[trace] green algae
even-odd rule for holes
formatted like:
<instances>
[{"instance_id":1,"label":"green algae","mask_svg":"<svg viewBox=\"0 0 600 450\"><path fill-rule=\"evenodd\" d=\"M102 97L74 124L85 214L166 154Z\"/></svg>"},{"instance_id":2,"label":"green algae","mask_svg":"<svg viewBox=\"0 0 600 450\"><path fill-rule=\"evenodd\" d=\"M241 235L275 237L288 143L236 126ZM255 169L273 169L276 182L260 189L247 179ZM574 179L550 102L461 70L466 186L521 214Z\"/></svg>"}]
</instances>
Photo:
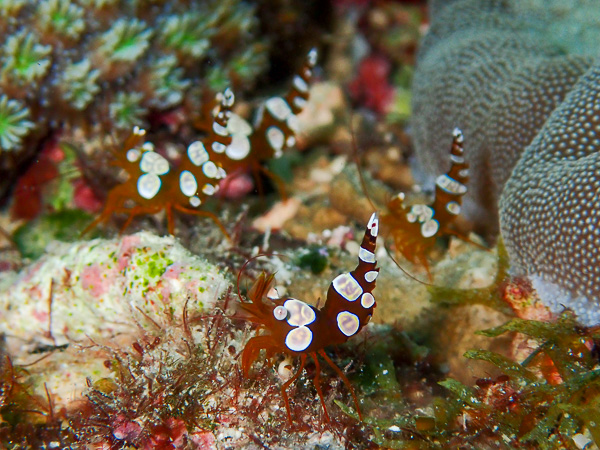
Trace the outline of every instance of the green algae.
<instances>
[{"instance_id":1,"label":"green algae","mask_svg":"<svg viewBox=\"0 0 600 450\"><path fill-rule=\"evenodd\" d=\"M35 259L43 254L48 244L55 240L66 242L75 242L79 236L91 219L90 215L80 210L74 210L67 209L42 216L35 220L24 224L16 230L13 236L14 241L22 255L27 258Z\"/></svg>"},{"instance_id":2,"label":"green algae","mask_svg":"<svg viewBox=\"0 0 600 450\"><path fill-rule=\"evenodd\" d=\"M327 268L329 256L327 248L322 246L312 245L302 251L302 254L298 257L297 262L298 266L304 269L310 269L313 274L320 274Z\"/></svg>"},{"instance_id":3,"label":"green algae","mask_svg":"<svg viewBox=\"0 0 600 450\"><path fill-rule=\"evenodd\" d=\"M468 386L450 377L437 383L445 389L445 394L433 397L429 406L416 409L410 402L395 402L395 418L370 417L365 422L373 428L373 443L389 448L463 448L467 449L488 448L522 448L551 449L576 448L574 437L599 444L600 371L598 364L596 345L600 338L600 330L579 326L571 314L565 313L558 321L551 323L514 319L501 326L480 333L494 338L508 332L517 332L536 340L540 345L521 363L490 351L472 350L465 354L465 358L485 361L498 368L502 374L495 378L478 379L474 386ZM357 418L356 413L338 402L345 413Z\"/></svg>"}]
</instances>

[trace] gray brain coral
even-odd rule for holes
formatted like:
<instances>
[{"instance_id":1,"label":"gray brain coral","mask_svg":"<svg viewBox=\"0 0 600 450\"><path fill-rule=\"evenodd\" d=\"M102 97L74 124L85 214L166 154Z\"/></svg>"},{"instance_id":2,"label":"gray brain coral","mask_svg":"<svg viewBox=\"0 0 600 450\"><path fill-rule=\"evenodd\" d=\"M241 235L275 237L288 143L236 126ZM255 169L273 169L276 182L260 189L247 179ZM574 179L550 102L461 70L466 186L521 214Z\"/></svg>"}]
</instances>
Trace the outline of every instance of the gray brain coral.
<instances>
[{"instance_id":1,"label":"gray brain coral","mask_svg":"<svg viewBox=\"0 0 600 450\"><path fill-rule=\"evenodd\" d=\"M587 8L586 41L578 46L578 39L559 41L549 35L561 21L567 29L579 30L580 12L571 14L566 1L561 15L553 15L551 8L538 15L536 1L521 2L506 0L458 0L443 2L438 0L431 3L431 28L422 45L415 75L413 132L419 167L430 177L445 171L445 155L453 128L457 126L464 131L466 156L472 167L472 179L465 209L484 231L493 234L500 228L516 275L529 275L545 303L557 311L568 305L588 324L600 322L600 311L597 306L600 293L600 154L599 97L600 69L594 63L595 49L587 43L594 38L600 43L600 5L581 0L572 9Z\"/></svg>"}]
</instances>

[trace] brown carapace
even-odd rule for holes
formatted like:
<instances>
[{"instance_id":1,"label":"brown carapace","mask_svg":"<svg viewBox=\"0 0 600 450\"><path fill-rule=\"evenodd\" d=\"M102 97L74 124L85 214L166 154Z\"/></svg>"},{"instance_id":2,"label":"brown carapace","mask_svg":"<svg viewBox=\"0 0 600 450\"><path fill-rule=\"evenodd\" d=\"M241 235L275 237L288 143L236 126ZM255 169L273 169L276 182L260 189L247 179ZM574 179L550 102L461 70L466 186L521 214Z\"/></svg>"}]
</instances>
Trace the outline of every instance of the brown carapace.
<instances>
[{"instance_id":1,"label":"brown carapace","mask_svg":"<svg viewBox=\"0 0 600 450\"><path fill-rule=\"evenodd\" d=\"M431 280L431 275L429 270L428 255L434 247L437 238L450 235L454 235L468 241L467 237L463 235L452 227L462 207L462 197L467 191L467 184L469 177L469 167L464 158L463 151L463 136L460 129L456 128L453 132L453 140L450 154L451 166L449 171L436 179L435 197L432 205L420 204L415 204L408 207L404 204L404 194L400 193L387 204L388 213L382 214L381 220L384 233L392 236L396 250L412 263L419 263L425 268Z\"/></svg>"},{"instance_id":2,"label":"brown carapace","mask_svg":"<svg viewBox=\"0 0 600 450\"><path fill-rule=\"evenodd\" d=\"M373 292L379 271L375 255L379 225L378 214L374 213L369 220L359 252L358 265L354 271L337 276L330 285L323 308L318 309L300 300L289 298L273 300L268 299L267 294L274 283L274 276L262 274L248 293L249 303L242 303L241 307L251 321L258 324L263 333L250 339L243 350L242 357L243 374L247 377L252 364L257 358L261 349L265 349L268 358L280 353L300 357L300 366L297 372L282 385L281 389L289 421L292 422L290 405L286 390L300 375L305 365L307 357L311 356L315 363L315 373L314 382L326 419L330 421L320 383L320 367L317 354L321 356L338 374L350 391L359 415L360 411L358 401L349 380L325 353L324 347L343 343L356 334L370 321L376 304Z\"/></svg>"}]
</instances>

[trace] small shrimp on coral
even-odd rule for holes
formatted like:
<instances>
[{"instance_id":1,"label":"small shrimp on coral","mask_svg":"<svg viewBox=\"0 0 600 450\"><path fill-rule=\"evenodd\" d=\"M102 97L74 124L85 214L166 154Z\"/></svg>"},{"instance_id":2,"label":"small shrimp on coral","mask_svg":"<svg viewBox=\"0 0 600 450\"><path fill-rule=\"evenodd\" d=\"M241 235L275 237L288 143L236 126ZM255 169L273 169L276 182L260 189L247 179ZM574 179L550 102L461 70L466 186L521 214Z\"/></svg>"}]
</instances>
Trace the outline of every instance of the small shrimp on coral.
<instances>
[{"instance_id":1,"label":"small shrimp on coral","mask_svg":"<svg viewBox=\"0 0 600 450\"><path fill-rule=\"evenodd\" d=\"M221 163L227 172L231 174L237 170L250 169L256 178L261 172L276 183L281 195L285 198L284 181L263 166L265 162L273 158L279 158L285 150L295 145L298 128L298 116L306 106L309 96L309 91L318 55L315 47L308 52L305 63L294 76L291 88L285 96L276 96L269 98L259 110L256 127L253 129L249 123L237 114L232 114L228 124L227 129L232 136L232 144L216 157L215 162Z\"/></svg>"},{"instance_id":2,"label":"small shrimp on coral","mask_svg":"<svg viewBox=\"0 0 600 450\"><path fill-rule=\"evenodd\" d=\"M433 248L438 237L453 235L468 240L452 227L461 209L462 197L467 191L467 184L469 177L468 163L464 160L463 149L463 133L456 127L453 133L453 141L450 154L451 166L449 171L436 179L435 197L432 205L420 204L415 204L409 207L404 204L404 194L400 193L388 203L388 212L382 216L382 228L392 236L396 250L412 263L420 263L426 270L431 280L431 276L427 256Z\"/></svg>"},{"instance_id":3,"label":"small shrimp on coral","mask_svg":"<svg viewBox=\"0 0 600 450\"><path fill-rule=\"evenodd\" d=\"M342 344L355 335L370 321L376 304L373 294L379 270L375 256L376 240L378 235L379 221L375 212L369 220L359 252L358 265L354 271L337 276L330 285L323 309L318 309L300 300L292 298L280 299L272 301L265 299L274 282L274 276L262 274L248 293L251 303L242 303L241 308L248 314L248 320L258 324L264 333L249 339L242 353L242 364L243 374L247 377L252 364L257 358L261 349L265 349L268 359L279 352L292 356L300 356L300 368L281 388L289 422L292 422L290 403L286 391L289 386L299 377L309 355L314 360L316 369L314 382L326 419L330 421L320 383L320 367L317 354L321 356L338 374L350 391L359 415L360 411L358 401L348 379L326 354L324 348L328 346Z\"/></svg>"},{"instance_id":4,"label":"small shrimp on coral","mask_svg":"<svg viewBox=\"0 0 600 450\"><path fill-rule=\"evenodd\" d=\"M222 224L213 213L198 209L207 198L215 194L219 188L219 181L226 176L225 169L213 160L217 151L223 151L231 142L231 137L226 130L227 122L231 114L230 109L234 101L233 93L228 89L218 97L221 101L220 110L215 117L212 130L205 142L197 141L190 144L178 167L174 169L168 160L154 150L154 145L148 141L142 144L146 131L135 126L131 135L125 141L122 152L116 153L113 164L122 168L127 174L127 180L111 189L108 194L103 211L84 231L85 233L100 223L105 222L114 214L127 214L128 218L121 230L124 231L135 217L144 214L154 214L162 210L166 212L169 233L174 234L174 211L209 217L217 224L226 236L229 236Z\"/></svg>"}]
</instances>

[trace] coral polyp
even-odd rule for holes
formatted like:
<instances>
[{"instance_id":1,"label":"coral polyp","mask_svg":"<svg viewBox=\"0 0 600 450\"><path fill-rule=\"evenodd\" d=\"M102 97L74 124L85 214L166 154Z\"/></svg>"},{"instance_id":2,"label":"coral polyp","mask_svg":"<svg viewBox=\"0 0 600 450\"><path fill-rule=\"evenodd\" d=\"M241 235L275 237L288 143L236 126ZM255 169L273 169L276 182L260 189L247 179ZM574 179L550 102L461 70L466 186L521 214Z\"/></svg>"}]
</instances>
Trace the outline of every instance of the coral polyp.
<instances>
[{"instance_id":1,"label":"coral polyp","mask_svg":"<svg viewBox=\"0 0 600 450\"><path fill-rule=\"evenodd\" d=\"M204 56L210 45L210 37L215 30L206 26L208 21L206 15L200 12L196 12L178 16L173 14L165 19L161 33L161 39L165 47L174 50L179 54L182 61L186 58L198 58Z\"/></svg>"},{"instance_id":2,"label":"coral polyp","mask_svg":"<svg viewBox=\"0 0 600 450\"><path fill-rule=\"evenodd\" d=\"M92 68L91 62L87 57L85 59L67 66L61 77L62 99L74 109L78 110L82 110L86 108L100 90L98 83L98 79L100 75L100 71Z\"/></svg>"},{"instance_id":3,"label":"coral polyp","mask_svg":"<svg viewBox=\"0 0 600 450\"><path fill-rule=\"evenodd\" d=\"M51 61L50 54L53 48L48 45L43 45L39 42L39 38L33 33L23 30L7 38L2 50L2 79L9 79L9 82L21 86L38 81L46 74L50 67Z\"/></svg>"},{"instance_id":4,"label":"coral polyp","mask_svg":"<svg viewBox=\"0 0 600 450\"><path fill-rule=\"evenodd\" d=\"M41 3L37 13L40 28L44 31L51 32L55 34L73 39L77 39L85 28L84 15L84 9L68 0L48 0Z\"/></svg>"},{"instance_id":5,"label":"coral polyp","mask_svg":"<svg viewBox=\"0 0 600 450\"><path fill-rule=\"evenodd\" d=\"M113 24L111 28L102 34L99 38L99 46L98 51L101 57L104 58L109 62L127 62L132 63L139 59L145 52L148 48L150 44L149 40L153 32L143 21L136 19L120 19Z\"/></svg>"},{"instance_id":6,"label":"coral polyp","mask_svg":"<svg viewBox=\"0 0 600 450\"><path fill-rule=\"evenodd\" d=\"M17 100L11 99L5 95L0 95L0 153L4 151L10 151L19 148L22 138L34 127L34 123L29 120L30 116L30 111L24 104Z\"/></svg>"},{"instance_id":7,"label":"coral polyp","mask_svg":"<svg viewBox=\"0 0 600 450\"><path fill-rule=\"evenodd\" d=\"M134 124L139 124L143 123L144 117L147 113L147 109L143 107L142 102L144 96L141 92L118 92L115 99L109 106L109 116L113 122L116 128L123 129L133 128Z\"/></svg>"},{"instance_id":8,"label":"coral polyp","mask_svg":"<svg viewBox=\"0 0 600 450\"><path fill-rule=\"evenodd\" d=\"M4 38L0 44L0 92L22 102L29 112L29 119L35 126L24 128L19 138L10 140L13 158L0 164L11 172L31 157L38 147L36 143L51 131L74 130L82 131L90 138L107 135L116 130L144 124L150 113L158 113L185 104L185 117L191 117L206 98L212 98L217 84L222 88L234 84L237 92L244 94L268 68L269 37L259 36L261 24L253 3L242 0L215 1L185 0L143 2L120 0L49 0L45 1L1 0L0 5L0 30ZM0 195L5 192L13 174L9 174L5 182L0 182ZM94 127L77 128L85 121L95 123ZM220 74L220 83L210 82L215 73ZM22 149L21 144L28 137L31 144Z\"/></svg>"}]
</instances>

